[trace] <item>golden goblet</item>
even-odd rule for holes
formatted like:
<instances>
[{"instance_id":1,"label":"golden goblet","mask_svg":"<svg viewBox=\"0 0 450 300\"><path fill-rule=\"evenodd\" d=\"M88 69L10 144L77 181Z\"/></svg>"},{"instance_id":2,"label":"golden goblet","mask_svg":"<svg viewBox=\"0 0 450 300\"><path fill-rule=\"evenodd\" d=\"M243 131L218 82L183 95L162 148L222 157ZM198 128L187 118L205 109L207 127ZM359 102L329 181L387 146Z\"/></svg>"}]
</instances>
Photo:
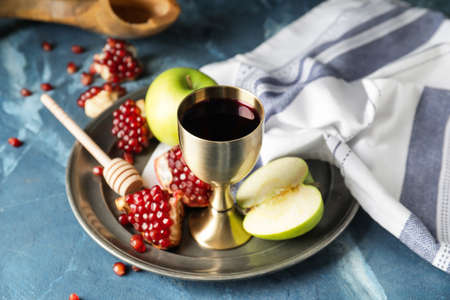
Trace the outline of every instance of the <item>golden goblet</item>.
<instances>
[{"instance_id":1,"label":"golden goblet","mask_svg":"<svg viewBox=\"0 0 450 300\"><path fill-rule=\"evenodd\" d=\"M209 207L202 210L197 210L192 212L189 219L189 225L192 236L203 247L213 249L227 249L234 248L243 244L249 240L250 236L242 227L242 217L235 207L233 197L230 191L230 185L238 182L246 176L254 166L257 160L261 146L264 122L264 110L260 101L249 92L239 88L227 86L213 86L196 90L183 99L177 111L179 140L185 162L196 176L202 180L211 184L213 190ZM255 129L248 134L239 138L225 141L217 141L204 139L194 135L185 128L182 121L184 113L195 104L208 99L219 99L236 100L254 109L259 116L259 123Z\"/></svg>"}]
</instances>

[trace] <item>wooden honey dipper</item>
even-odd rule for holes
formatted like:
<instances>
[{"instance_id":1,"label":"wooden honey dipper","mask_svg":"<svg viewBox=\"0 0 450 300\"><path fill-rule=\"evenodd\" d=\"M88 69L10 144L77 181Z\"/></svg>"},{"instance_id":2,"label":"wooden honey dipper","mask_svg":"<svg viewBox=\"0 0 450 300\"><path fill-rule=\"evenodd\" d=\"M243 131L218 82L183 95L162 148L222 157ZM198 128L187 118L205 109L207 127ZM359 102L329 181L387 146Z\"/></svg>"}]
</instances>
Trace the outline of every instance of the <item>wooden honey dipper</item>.
<instances>
[{"instance_id":1,"label":"wooden honey dipper","mask_svg":"<svg viewBox=\"0 0 450 300\"><path fill-rule=\"evenodd\" d=\"M43 94L41 97L41 101L47 108L66 128L84 147L104 168L103 174L106 182L115 192L123 196L138 191L143 185L143 181L137 170L131 164L120 158L111 159L63 110L49 95Z\"/></svg>"}]
</instances>

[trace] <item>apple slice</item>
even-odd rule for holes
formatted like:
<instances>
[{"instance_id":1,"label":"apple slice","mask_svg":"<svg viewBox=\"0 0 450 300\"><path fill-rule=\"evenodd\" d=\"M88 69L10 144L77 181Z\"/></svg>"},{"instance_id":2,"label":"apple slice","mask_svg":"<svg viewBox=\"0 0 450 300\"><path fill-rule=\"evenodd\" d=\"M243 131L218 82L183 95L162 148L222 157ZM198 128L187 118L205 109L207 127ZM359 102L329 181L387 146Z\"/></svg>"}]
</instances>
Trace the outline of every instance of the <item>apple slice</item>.
<instances>
[{"instance_id":1,"label":"apple slice","mask_svg":"<svg viewBox=\"0 0 450 300\"><path fill-rule=\"evenodd\" d=\"M243 224L244 229L249 233L259 238L275 240L290 239L301 235L309 231L317 225L321 219L323 214L323 201L319 190L313 186L303 184L292 189L283 192L265 201L259 205L251 209L244 219Z\"/></svg>"},{"instance_id":2,"label":"apple slice","mask_svg":"<svg viewBox=\"0 0 450 300\"><path fill-rule=\"evenodd\" d=\"M293 238L308 232L318 224L322 217L324 208L321 193L315 186L306 184L314 182L305 161L295 157L287 157L273 161L256 171L247 178L240 187L237 193L237 204L249 210L243 221L243 227L250 234L263 239L280 240Z\"/></svg>"},{"instance_id":3,"label":"apple slice","mask_svg":"<svg viewBox=\"0 0 450 300\"><path fill-rule=\"evenodd\" d=\"M287 188L298 186L302 183L311 184L313 180L306 163L303 159L296 157L286 157L277 159L260 168L253 173L246 179L244 181L239 188L236 195L237 204L243 208L250 208L263 202Z\"/></svg>"}]
</instances>

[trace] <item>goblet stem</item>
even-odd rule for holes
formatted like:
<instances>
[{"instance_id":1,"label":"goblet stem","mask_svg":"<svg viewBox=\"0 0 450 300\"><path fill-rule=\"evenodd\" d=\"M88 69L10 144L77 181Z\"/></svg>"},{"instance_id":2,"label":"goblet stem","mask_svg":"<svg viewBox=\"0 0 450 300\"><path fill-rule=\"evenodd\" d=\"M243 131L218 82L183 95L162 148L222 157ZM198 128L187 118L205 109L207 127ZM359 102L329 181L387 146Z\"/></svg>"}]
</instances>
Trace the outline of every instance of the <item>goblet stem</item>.
<instances>
[{"instance_id":1,"label":"goblet stem","mask_svg":"<svg viewBox=\"0 0 450 300\"><path fill-rule=\"evenodd\" d=\"M230 186L229 184L213 184L213 193L210 199L210 206L214 209L219 212L223 212L232 208L234 204L233 196L231 195Z\"/></svg>"},{"instance_id":2,"label":"goblet stem","mask_svg":"<svg viewBox=\"0 0 450 300\"><path fill-rule=\"evenodd\" d=\"M190 231L195 240L203 247L218 250L222 250L234 248L240 246L248 241L251 236L242 228L242 217L233 205L229 210L222 211L218 211L211 206L201 210L196 210L191 213L189 220Z\"/></svg>"},{"instance_id":3,"label":"goblet stem","mask_svg":"<svg viewBox=\"0 0 450 300\"><path fill-rule=\"evenodd\" d=\"M230 190L230 184L222 184L212 183L213 193L210 199L210 206L200 211L194 211L190 216L189 222L191 234L200 245L207 248L216 249L227 249L234 248L243 244L249 240L250 236L242 227L242 217L235 207L233 197Z\"/></svg>"}]
</instances>

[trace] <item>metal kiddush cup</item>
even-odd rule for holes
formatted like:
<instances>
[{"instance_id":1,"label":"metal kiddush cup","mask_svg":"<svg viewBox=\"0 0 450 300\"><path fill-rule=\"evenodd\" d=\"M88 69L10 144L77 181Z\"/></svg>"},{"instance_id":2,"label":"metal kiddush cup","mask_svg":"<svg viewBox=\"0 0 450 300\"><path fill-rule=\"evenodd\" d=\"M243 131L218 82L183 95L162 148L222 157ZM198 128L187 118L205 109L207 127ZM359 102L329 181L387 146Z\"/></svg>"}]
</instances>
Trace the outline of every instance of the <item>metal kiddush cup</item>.
<instances>
[{"instance_id":1,"label":"metal kiddush cup","mask_svg":"<svg viewBox=\"0 0 450 300\"><path fill-rule=\"evenodd\" d=\"M202 210L193 211L190 216L189 225L192 236L203 247L213 249L228 249L237 247L250 240L250 235L242 228L242 217L235 207L234 200L230 190L230 185L238 182L246 176L254 166L257 160L261 146L264 122L264 109L260 101L252 94L242 89L228 86L213 86L194 91L183 100L178 109L178 130L180 144L185 162L196 176L202 180L211 184L213 190L209 207ZM259 116L259 124L248 134L239 138L223 141L216 141L204 139L194 135L184 128L182 122L184 113L195 104L208 99L232 99L237 100L256 111Z\"/></svg>"}]
</instances>

